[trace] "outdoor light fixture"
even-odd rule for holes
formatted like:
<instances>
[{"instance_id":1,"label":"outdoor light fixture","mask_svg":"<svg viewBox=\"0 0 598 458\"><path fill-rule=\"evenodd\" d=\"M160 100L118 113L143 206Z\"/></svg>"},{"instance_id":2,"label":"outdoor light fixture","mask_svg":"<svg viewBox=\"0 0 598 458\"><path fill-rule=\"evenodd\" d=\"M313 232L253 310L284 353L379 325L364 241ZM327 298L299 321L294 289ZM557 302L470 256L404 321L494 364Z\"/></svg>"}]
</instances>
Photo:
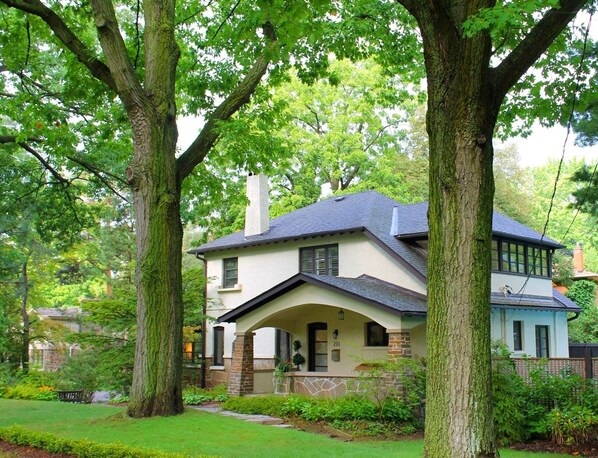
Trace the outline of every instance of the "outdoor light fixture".
<instances>
[{"instance_id":1,"label":"outdoor light fixture","mask_svg":"<svg viewBox=\"0 0 598 458\"><path fill-rule=\"evenodd\" d=\"M344 312L341 308L341 310L339 310L338 315L338 320L344 320Z\"/></svg>"},{"instance_id":2,"label":"outdoor light fixture","mask_svg":"<svg viewBox=\"0 0 598 458\"><path fill-rule=\"evenodd\" d=\"M338 337L338 333L339 335L338 329L335 329L332 334L334 340L336 340Z\"/></svg>"}]
</instances>

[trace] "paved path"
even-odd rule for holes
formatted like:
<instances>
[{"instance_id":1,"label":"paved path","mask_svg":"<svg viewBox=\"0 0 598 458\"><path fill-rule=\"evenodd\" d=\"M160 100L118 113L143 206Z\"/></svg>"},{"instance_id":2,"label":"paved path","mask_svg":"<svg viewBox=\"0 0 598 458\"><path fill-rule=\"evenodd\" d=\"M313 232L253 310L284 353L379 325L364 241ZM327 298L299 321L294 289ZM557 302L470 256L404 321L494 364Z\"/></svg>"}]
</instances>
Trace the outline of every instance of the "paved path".
<instances>
[{"instance_id":1,"label":"paved path","mask_svg":"<svg viewBox=\"0 0 598 458\"><path fill-rule=\"evenodd\" d=\"M222 409L219 405L209 405L187 406L187 407L207 412L221 414L253 423L275 426L285 428L293 428L292 425L285 423L283 419L266 415L259 415L243 414Z\"/></svg>"}]
</instances>

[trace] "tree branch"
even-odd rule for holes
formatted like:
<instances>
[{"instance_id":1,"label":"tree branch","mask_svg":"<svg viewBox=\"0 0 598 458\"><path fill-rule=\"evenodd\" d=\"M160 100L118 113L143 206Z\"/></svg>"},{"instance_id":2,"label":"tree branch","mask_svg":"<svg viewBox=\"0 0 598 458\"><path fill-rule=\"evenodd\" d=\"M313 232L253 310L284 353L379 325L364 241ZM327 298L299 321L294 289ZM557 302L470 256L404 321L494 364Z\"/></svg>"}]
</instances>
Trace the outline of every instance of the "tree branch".
<instances>
[{"instance_id":1,"label":"tree branch","mask_svg":"<svg viewBox=\"0 0 598 458\"><path fill-rule=\"evenodd\" d=\"M0 1L8 6L36 16L43 20L52 30L56 36L76 57L82 64L86 66L92 75L99 80L103 82L114 91L117 92L117 87L109 69L103 62L93 56L93 52L81 41L62 19L52 10L46 6L39 0L0 0Z\"/></svg>"},{"instance_id":2,"label":"tree branch","mask_svg":"<svg viewBox=\"0 0 598 458\"><path fill-rule=\"evenodd\" d=\"M508 91L539 58L567 25L589 0L561 0L560 7L549 10L527 35L507 57L496 68L491 70L493 84L496 103L500 103Z\"/></svg>"},{"instance_id":3,"label":"tree branch","mask_svg":"<svg viewBox=\"0 0 598 458\"><path fill-rule=\"evenodd\" d=\"M101 174L103 173L118 181L126 186L128 186L125 180L117 176L101 170L95 166L84 160L76 157L67 155L66 158L80 165L84 168L90 172L99 180L113 193L124 201L130 203L128 199L118 192Z\"/></svg>"},{"instance_id":4,"label":"tree branch","mask_svg":"<svg viewBox=\"0 0 598 458\"><path fill-rule=\"evenodd\" d=\"M54 176L59 183L64 185L68 185L69 183L50 163L43 158L41 154L32 148L25 142L19 142L18 144L24 149L36 158L44 167L47 170Z\"/></svg>"},{"instance_id":5,"label":"tree branch","mask_svg":"<svg viewBox=\"0 0 598 458\"><path fill-rule=\"evenodd\" d=\"M115 83L116 91L131 116L131 110L137 107L147 105L149 101L135 72L135 70L128 56L125 44L119 29L117 18L111 0L92 0L92 4L99 38L108 65L112 72Z\"/></svg>"},{"instance_id":6,"label":"tree branch","mask_svg":"<svg viewBox=\"0 0 598 458\"><path fill-rule=\"evenodd\" d=\"M13 143L17 143L17 136L9 135L1 135L0 138L0 144ZM38 137L26 137L25 141L34 143L41 142L44 140Z\"/></svg>"},{"instance_id":7,"label":"tree branch","mask_svg":"<svg viewBox=\"0 0 598 458\"><path fill-rule=\"evenodd\" d=\"M177 160L178 175L180 183L193 171L194 167L201 163L220 136L217 128L218 124L231 118L241 107L249 102L251 96L255 91L263 76L266 72L270 61L271 46L276 39L271 24L266 24L263 28L264 32L270 43L256 60L254 64L245 77L229 95L214 111L195 140L189 147Z\"/></svg>"}]
</instances>

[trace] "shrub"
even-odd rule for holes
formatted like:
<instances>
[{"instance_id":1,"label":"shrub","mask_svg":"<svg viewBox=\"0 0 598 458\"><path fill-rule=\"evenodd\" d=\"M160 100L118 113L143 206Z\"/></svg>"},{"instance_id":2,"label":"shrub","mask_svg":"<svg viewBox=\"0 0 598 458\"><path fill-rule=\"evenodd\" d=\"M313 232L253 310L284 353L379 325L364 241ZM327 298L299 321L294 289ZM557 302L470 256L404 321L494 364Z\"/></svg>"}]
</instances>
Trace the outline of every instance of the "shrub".
<instances>
[{"instance_id":1,"label":"shrub","mask_svg":"<svg viewBox=\"0 0 598 458\"><path fill-rule=\"evenodd\" d=\"M548 421L551 439L556 443L560 445L598 445L598 414L580 406L576 406L568 409L562 410L556 407L548 416Z\"/></svg>"},{"instance_id":2,"label":"shrub","mask_svg":"<svg viewBox=\"0 0 598 458\"><path fill-rule=\"evenodd\" d=\"M514 363L509 357L509 350L502 344L496 342L493 346L493 397L494 401L493 410L493 416L497 439L500 445L506 445L516 442L523 442L528 437L526 418L523 412L525 403L523 398L524 384L523 380L516 372Z\"/></svg>"},{"instance_id":3,"label":"shrub","mask_svg":"<svg viewBox=\"0 0 598 458\"><path fill-rule=\"evenodd\" d=\"M8 399L38 400L49 401L57 400L57 396L53 387L48 386L36 387L32 385L22 383L9 387L7 387L4 392L4 397Z\"/></svg>"},{"instance_id":4,"label":"shrub","mask_svg":"<svg viewBox=\"0 0 598 458\"><path fill-rule=\"evenodd\" d=\"M7 428L0 428L0 439L7 442L18 445L30 446L36 448L43 449L53 453L72 455L81 458L121 458L125 457L148 458L184 458L188 455L170 453L154 450L146 450L127 446L120 444L101 444L86 440L77 440L62 438L43 432L31 431L18 427L11 427Z\"/></svg>"},{"instance_id":5,"label":"shrub","mask_svg":"<svg viewBox=\"0 0 598 458\"><path fill-rule=\"evenodd\" d=\"M183 402L187 405L198 405L206 402L215 401L222 402L228 400L227 387L224 383L211 389L204 389L197 387L188 387L183 390Z\"/></svg>"},{"instance_id":6,"label":"shrub","mask_svg":"<svg viewBox=\"0 0 598 458\"><path fill-rule=\"evenodd\" d=\"M276 396L259 396L254 397L231 397L222 404L222 408L244 414L258 414L278 416L284 415L284 411L283 406L286 400L284 397Z\"/></svg>"}]
</instances>

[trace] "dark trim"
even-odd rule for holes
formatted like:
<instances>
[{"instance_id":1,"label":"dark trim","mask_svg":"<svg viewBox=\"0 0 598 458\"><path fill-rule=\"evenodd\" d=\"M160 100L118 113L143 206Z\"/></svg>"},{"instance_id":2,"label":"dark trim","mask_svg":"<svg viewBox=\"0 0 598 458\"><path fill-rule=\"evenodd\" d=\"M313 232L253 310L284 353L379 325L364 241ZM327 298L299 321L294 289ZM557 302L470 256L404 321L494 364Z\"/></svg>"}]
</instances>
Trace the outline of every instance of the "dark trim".
<instances>
[{"instance_id":1,"label":"dark trim","mask_svg":"<svg viewBox=\"0 0 598 458\"><path fill-rule=\"evenodd\" d=\"M397 239L401 240L406 239L427 239L428 237L428 231L423 231L425 232L417 232L409 233L397 234L393 236L397 238Z\"/></svg>"},{"instance_id":2,"label":"dark trim","mask_svg":"<svg viewBox=\"0 0 598 458\"><path fill-rule=\"evenodd\" d=\"M565 248L565 246L556 242L551 241L546 235L541 243L540 240L528 237L522 236L518 236L511 233L507 233L496 231L492 231L492 237L496 236L503 239L507 239L507 241L517 242L520 241L526 242L531 244L535 244L536 248L550 248L554 249Z\"/></svg>"},{"instance_id":3,"label":"dark trim","mask_svg":"<svg viewBox=\"0 0 598 458\"><path fill-rule=\"evenodd\" d=\"M315 336L317 330L328 330L328 326L327 323L321 322L313 322L308 324L308 371L312 372L316 372L316 361ZM328 363L325 368L328 369ZM322 365L317 367L323 367Z\"/></svg>"},{"instance_id":4,"label":"dark trim","mask_svg":"<svg viewBox=\"0 0 598 458\"><path fill-rule=\"evenodd\" d=\"M381 248L388 254L396 260L409 271L415 275L419 279L425 282L427 277L409 263L397 253L389 246L382 241L366 228L364 228L363 232L366 237L375 243Z\"/></svg>"}]
</instances>

